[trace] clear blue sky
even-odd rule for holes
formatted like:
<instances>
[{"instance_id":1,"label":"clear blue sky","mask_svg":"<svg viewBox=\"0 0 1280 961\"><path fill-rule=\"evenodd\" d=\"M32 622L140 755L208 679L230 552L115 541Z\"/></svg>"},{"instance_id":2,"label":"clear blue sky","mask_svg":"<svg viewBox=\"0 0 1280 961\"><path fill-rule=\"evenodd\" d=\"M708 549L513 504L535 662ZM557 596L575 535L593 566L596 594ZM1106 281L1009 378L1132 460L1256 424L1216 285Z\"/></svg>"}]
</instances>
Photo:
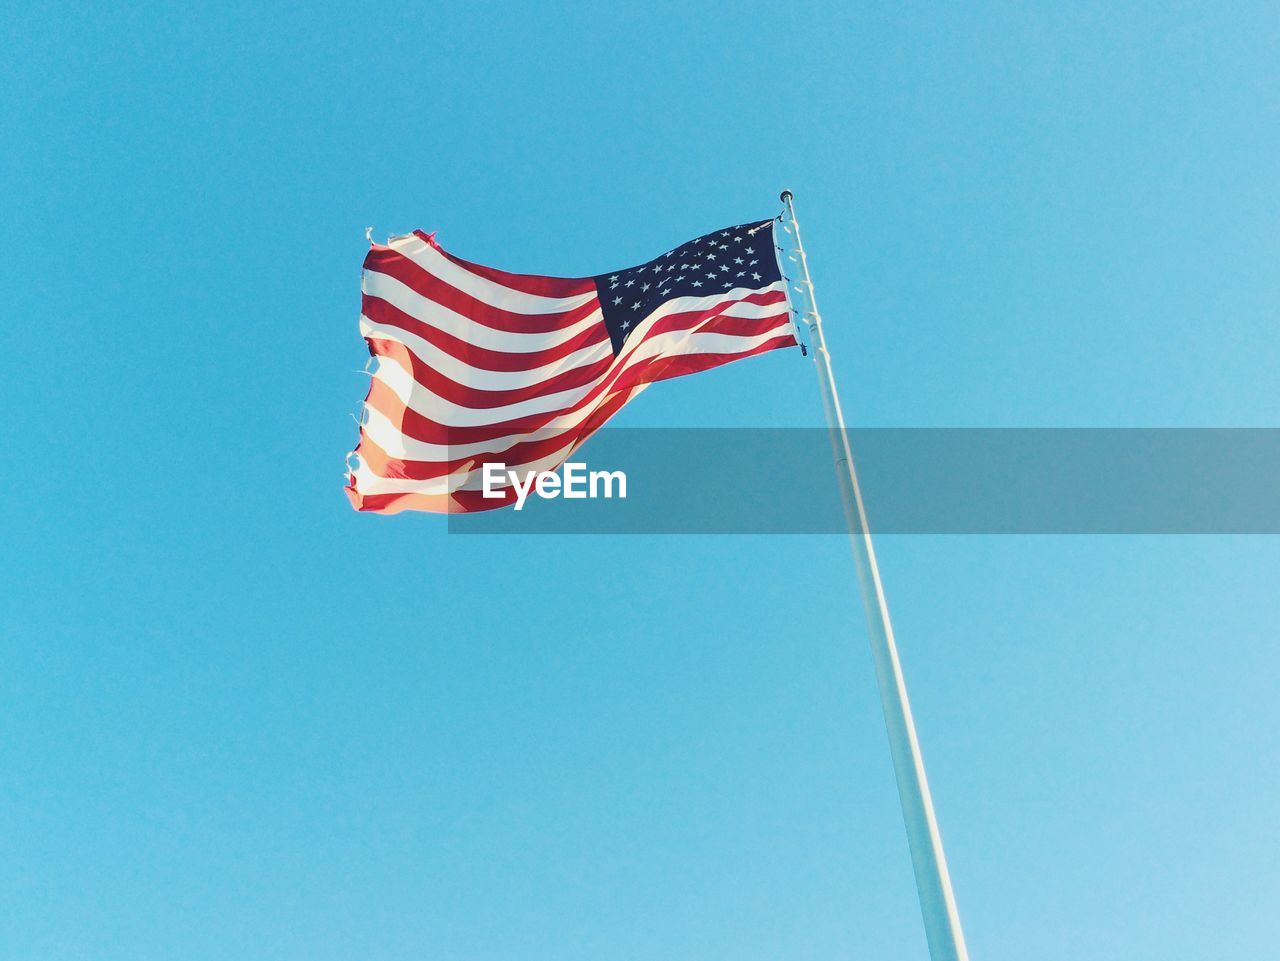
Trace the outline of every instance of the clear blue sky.
<instances>
[{"instance_id":1,"label":"clear blue sky","mask_svg":"<svg viewBox=\"0 0 1280 961\"><path fill-rule=\"evenodd\" d=\"M795 191L849 415L858 425L1280 426L1280 14L1274 4L705 5L283 6L234 4L118 8L27 5L5 13L6 55L0 69L0 283L7 464L0 599L0 956L10 960L749 961L923 958L924 942L847 547L840 538L474 538L447 535L441 518L357 516L340 491L365 352L355 327L364 230L432 229L460 255L512 269L578 275L637 262L710 228L774 214L781 186ZM1278 538L895 537L879 548L971 953L982 961L1274 958L1280 938L1280 606ZM651 389L618 420L621 425L814 425L822 417L810 364L783 353Z\"/></svg>"}]
</instances>

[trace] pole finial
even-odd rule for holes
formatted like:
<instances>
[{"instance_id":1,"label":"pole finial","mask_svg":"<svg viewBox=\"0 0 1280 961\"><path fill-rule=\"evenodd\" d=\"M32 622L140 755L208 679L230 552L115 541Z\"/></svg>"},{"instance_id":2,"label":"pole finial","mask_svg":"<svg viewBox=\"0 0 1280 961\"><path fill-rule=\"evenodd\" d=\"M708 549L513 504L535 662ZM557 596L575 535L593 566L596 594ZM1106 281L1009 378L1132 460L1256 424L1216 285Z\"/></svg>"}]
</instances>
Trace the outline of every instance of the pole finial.
<instances>
[{"instance_id":1,"label":"pole finial","mask_svg":"<svg viewBox=\"0 0 1280 961\"><path fill-rule=\"evenodd\" d=\"M793 198L792 191L785 189L780 193L780 200L784 203L790 203Z\"/></svg>"}]
</instances>

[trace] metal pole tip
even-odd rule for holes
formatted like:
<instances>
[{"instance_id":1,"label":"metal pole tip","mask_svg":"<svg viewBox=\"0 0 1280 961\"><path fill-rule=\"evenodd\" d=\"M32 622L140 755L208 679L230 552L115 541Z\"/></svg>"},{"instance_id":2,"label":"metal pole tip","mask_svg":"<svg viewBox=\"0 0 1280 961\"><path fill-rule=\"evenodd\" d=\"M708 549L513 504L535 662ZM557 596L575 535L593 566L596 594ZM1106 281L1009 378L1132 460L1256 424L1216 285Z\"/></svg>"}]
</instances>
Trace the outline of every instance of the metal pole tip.
<instances>
[{"instance_id":1,"label":"metal pole tip","mask_svg":"<svg viewBox=\"0 0 1280 961\"><path fill-rule=\"evenodd\" d=\"M793 196L791 190L783 190L780 195L780 200L784 203L791 203Z\"/></svg>"}]
</instances>

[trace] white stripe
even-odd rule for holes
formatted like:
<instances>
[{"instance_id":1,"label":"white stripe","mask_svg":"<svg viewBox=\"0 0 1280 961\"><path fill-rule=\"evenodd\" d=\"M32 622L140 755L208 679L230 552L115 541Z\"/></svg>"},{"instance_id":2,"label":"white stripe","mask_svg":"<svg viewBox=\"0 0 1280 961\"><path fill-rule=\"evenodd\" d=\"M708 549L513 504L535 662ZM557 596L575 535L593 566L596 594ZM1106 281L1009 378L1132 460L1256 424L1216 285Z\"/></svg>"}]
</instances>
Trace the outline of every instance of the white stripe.
<instances>
[{"instance_id":1,"label":"white stripe","mask_svg":"<svg viewBox=\"0 0 1280 961\"><path fill-rule=\"evenodd\" d=\"M495 330L424 297L401 281L366 267L362 284L362 292L383 300L412 317L475 346L515 353L527 353L550 348L566 341L601 320L602 314L598 308L576 323L546 333L510 332Z\"/></svg>"},{"instance_id":2,"label":"white stripe","mask_svg":"<svg viewBox=\"0 0 1280 961\"><path fill-rule=\"evenodd\" d=\"M467 364L415 334L394 326L378 324L363 316L359 319L362 336L369 336L402 344L426 364L459 384L484 390L503 390L524 388L580 366L596 363L611 354L611 345L605 340L581 349L547 365L525 371L501 372L490 371ZM717 316L751 319L759 319L773 317L783 305L759 305L747 303L734 303ZM674 310L663 307L645 319L628 338L632 343L639 343L657 320L672 313L687 311L690 298L681 298L670 303L678 305ZM695 301L703 311L722 302L724 298L700 298Z\"/></svg>"},{"instance_id":3,"label":"white stripe","mask_svg":"<svg viewBox=\"0 0 1280 961\"><path fill-rule=\"evenodd\" d=\"M461 470L457 473L440 478L422 481L378 477L362 459L352 473L355 480L354 486L361 495L400 493L441 494L463 489L478 490L483 489L483 470ZM522 465L507 465L511 469L519 470L521 474L530 471L554 470L570 455L577 444L576 440L570 440L566 445L550 454Z\"/></svg>"},{"instance_id":4,"label":"white stripe","mask_svg":"<svg viewBox=\"0 0 1280 961\"><path fill-rule=\"evenodd\" d=\"M524 417L555 412L571 406L587 395L598 381L593 381L578 387L541 395L508 405L484 408L471 407L454 403L415 381L410 373L389 357L382 357L373 377L387 386L406 406L438 423L453 427L483 426ZM734 346L743 342L744 338L734 335L709 333L700 335L696 329L671 331L646 339L628 355L623 355L620 361L624 366L633 361L651 358L668 351L678 354L693 352L733 352L745 348ZM690 346L694 338L712 338L706 343L724 346ZM734 305L745 310L758 311L771 309L754 305ZM780 316L776 307L769 317Z\"/></svg>"},{"instance_id":5,"label":"white stripe","mask_svg":"<svg viewBox=\"0 0 1280 961\"><path fill-rule=\"evenodd\" d=\"M554 418L545 426L535 431L513 434L484 441L467 444L434 444L407 437L384 415L371 405L366 408L364 431L369 439L394 459L436 463L481 455L500 454L521 443L549 440L575 429L601 405L597 402L577 411Z\"/></svg>"},{"instance_id":6,"label":"white stripe","mask_svg":"<svg viewBox=\"0 0 1280 961\"><path fill-rule=\"evenodd\" d=\"M508 405L489 408L467 407L447 400L418 382L393 357L382 357L372 377L386 386L409 408L438 423L453 427L485 426L517 418L555 412L571 405L580 399L594 386L594 382L579 387L541 395Z\"/></svg>"},{"instance_id":7,"label":"white stripe","mask_svg":"<svg viewBox=\"0 0 1280 961\"><path fill-rule=\"evenodd\" d=\"M763 333L747 336L721 333L680 330L662 333L651 338L635 352L634 360L648 359L657 356L672 356L692 354L730 354L747 352L782 334L789 333L790 328L785 311L775 315L780 324Z\"/></svg>"},{"instance_id":8,"label":"white stripe","mask_svg":"<svg viewBox=\"0 0 1280 961\"><path fill-rule=\"evenodd\" d=\"M676 338L696 332L720 317L744 319L771 319L786 307L781 303L764 305L740 302L746 297L757 293L784 292L779 282L761 290L737 288L719 294L702 297L682 297L667 301L651 314L645 317L627 336L627 343L637 345L648 342L649 333L659 320L677 313L700 313L712 310L728 302L728 306L714 314L701 320L694 327L665 333L662 338ZM628 362L628 354L619 354L619 360L624 364Z\"/></svg>"},{"instance_id":9,"label":"white stripe","mask_svg":"<svg viewBox=\"0 0 1280 961\"><path fill-rule=\"evenodd\" d=\"M362 336L395 342L403 345L429 367L461 385L480 390L505 390L525 388L581 366L587 366L612 356L612 348L608 338L580 349L546 365L521 371L492 371L471 366L414 334L401 329L377 324L362 315L360 319L360 329Z\"/></svg>"},{"instance_id":10,"label":"white stripe","mask_svg":"<svg viewBox=\"0 0 1280 961\"><path fill-rule=\"evenodd\" d=\"M361 458L352 474L357 492L362 494L381 493L393 494L398 493L429 494L435 495L463 490L476 491L484 488L483 466L468 470L464 466L444 477L427 480L412 480L401 478L384 478L374 472ZM580 439L567 438L565 444L551 454L529 461L505 463L507 468L523 474L528 471L555 470L588 439L589 435ZM643 383L631 387L627 392L626 403L651 385ZM496 488L502 489L510 485L500 484Z\"/></svg>"},{"instance_id":11,"label":"white stripe","mask_svg":"<svg viewBox=\"0 0 1280 961\"><path fill-rule=\"evenodd\" d=\"M362 494L374 493L365 489L364 484L375 484L378 489L375 493L405 493L438 494L463 490L476 491L484 488L483 467L472 470L460 470L444 478L419 481L396 478L383 478L377 475L361 460L353 474L357 491ZM587 440L589 436L578 442L572 439L563 447L551 455L528 462L506 464L507 468L523 473L529 470L555 470ZM644 383L631 387L627 394L627 403L651 385ZM500 489L508 485L497 485Z\"/></svg>"},{"instance_id":12,"label":"white stripe","mask_svg":"<svg viewBox=\"0 0 1280 961\"><path fill-rule=\"evenodd\" d=\"M410 235L392 242L391 247L440 280L460 291L491 306L523 314L550 314L568 311L591 301L596 295L594 289L582 294L561 298L553 298L516 290L473 273L450 260L434 247L415 235Z\"/></svg>"},{"instance_id":13,"label":"white stripe","mask_svg":"<svg viewBox=\"0 0 1280 961\"><path fill-rule=\"evenodd\" d=\"M600 380L619 368L617 363L599 378L579 387L542 395L509 405L490 408L473 408L451 402L415 381L411 374L391 357L382 357L373 377L385 385L406 407L438 423L451 427L479 427L530 416L553 413L572 406L588 394ZM634 362L649 359L668 352L674 355L703 352L714 353L733 353L750 349L760 336L744 337L739 335L699 332L695 329L670 331L650 337L629 353L621 356L619 362L624 368ZM787 317L785 310L770 315L770 319ZM736 305L745 309L764 310L756 305ZM769 333L765 339L777 333Z\"/></svg>"},{"instance_id":14,"label":"white stripe","mask_svg":"<svg viewBox=\"0 0 1280 961\"><path fill-rule=\"evenodd\" d=\"M440 462L490 453L499 453L524 440L541 440L575 429L616 392L607 390L581 409L554 418L538 431L520 433L465 445L436 445L405 436L388 418L369 406L365 430L372 441L394 458L426 462ZM633 363L659 355L673 356L702 353L745 353L774 338L791 332L785 314L778 314L779 324L770 330L751 337L712 333L690 334L680 331L654 336L645 346L646 352L635 351L624 363L620 375ZM415 391L411 386L409 400L397 392L397 396L408 406L415 408L416 392L430 393L418 384ZM388 368L395 367L404 380L412 380L393 362L386 358ZM484 423L496 423L508 417L486 419ZM438 417L428 414L435 421Z\"/></svg>"}]
</instances>

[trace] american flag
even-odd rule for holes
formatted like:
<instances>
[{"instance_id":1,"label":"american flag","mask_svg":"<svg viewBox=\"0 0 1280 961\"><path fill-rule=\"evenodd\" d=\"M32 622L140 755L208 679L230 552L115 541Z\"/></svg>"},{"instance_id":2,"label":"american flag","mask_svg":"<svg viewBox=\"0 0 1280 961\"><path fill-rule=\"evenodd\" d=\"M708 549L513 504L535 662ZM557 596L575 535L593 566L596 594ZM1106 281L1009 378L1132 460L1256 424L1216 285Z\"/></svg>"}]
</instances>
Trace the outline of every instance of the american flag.
<instances>
[{"instance_id":1,"label":"american flag","mask_svg":"<svg viewBox=\"0 0 1280 961\"><path fill-rule=\"evenodd\" d=\"M766 220L719 230L683 244L639 266L583 278L562 278L510 273L468 262L444 250L430 233L417 232L372 246L364 262L360 327L376 365L362 415L358 447L348 455L347 494L356 510L384 513L412 510L464 512L497 508L515 499L511 487L501 499L483 497L482 466L489 461L519 472L556 469L627 402L654 381L709 369L747 356L796 345L774 241L774 221Z\"/></svg>"}]
</instances>

